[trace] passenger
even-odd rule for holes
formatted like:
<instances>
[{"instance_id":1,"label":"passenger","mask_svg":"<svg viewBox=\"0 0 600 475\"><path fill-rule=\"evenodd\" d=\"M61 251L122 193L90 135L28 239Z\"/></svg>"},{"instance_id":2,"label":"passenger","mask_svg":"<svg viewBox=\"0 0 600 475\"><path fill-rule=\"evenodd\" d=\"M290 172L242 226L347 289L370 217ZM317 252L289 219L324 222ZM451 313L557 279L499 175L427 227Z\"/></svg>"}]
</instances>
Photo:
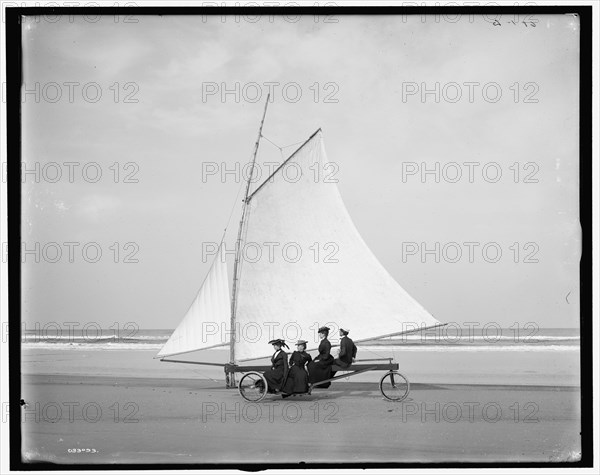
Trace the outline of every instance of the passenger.
<instances>
[{"instance_id":1,"label":"passenger","mask_svg":"<svg viewBox=\"0 0 600 475\"><path fill-rule=\"evenodd\" d=\"M306 347L307 341L303 340L299 340L296 345L298 349L292 353L289 362L289 369L281 391L284 398L292 394L302 394L308 392L309 376L305 367L306 364L312 362L312 357L306 351Z\"/></svg>"},{"instance_id":2,"label":"passenger","mask_svg":"<svg viewBox=\"0 0 600 475\"><path fill-rule=\"evenodd\" d=\"M283 347L289 348L283 339L270 340L268 344L272 344L275 352L271 358L272 365L270 369L265 371L263 375L267 381L268 385L268 393L274 393L280 390L284 380L284 378L288 371L287 353L282 350Z\"/></svg>"},{"instance_id":3,"label":"passenger","mask_svg":"<svg viewBox=\"0 0 600 475\"><path fill-rule=\"evenodd\" d=\"M313 384L322 381L326 380L331 378L331 367L334 361L334 357L330 354L331 348L331 344L328 339L329 328L324 326L318 329L318 334L321 340L318 349L319 354L315 358L313 361L308 364L309 382ZM327 388L331 385L331 381L320 385L315 385L314 388Z\"/></svg>"},{"instance_id":4,"label":"passenger","mask_svg":"<svg viewBox=\"0 0 600 475\"><path fill-rule=\"evenodd\" d=\"M338 357L334 360L334 364L338 366L343 369L347 369L355 360L357 348L353 341L348 337L349 329L344 329L340 328L339 333L341 338L340 341L340 347ZM334 374L337 372L332 372L332 378Z\"/></svg>"}]
</instances>

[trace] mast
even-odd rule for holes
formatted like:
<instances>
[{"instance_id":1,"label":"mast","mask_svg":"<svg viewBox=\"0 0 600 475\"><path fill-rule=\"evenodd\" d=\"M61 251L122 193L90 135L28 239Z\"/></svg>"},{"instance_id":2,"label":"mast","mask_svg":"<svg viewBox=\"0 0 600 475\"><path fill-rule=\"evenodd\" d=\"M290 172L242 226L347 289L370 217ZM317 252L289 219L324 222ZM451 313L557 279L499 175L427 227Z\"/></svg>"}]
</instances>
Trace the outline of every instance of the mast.
<instances>
[{"instance_id":1,"label":"mast","mask_svg":"<svg viewBox=\"0 0 600 475\"><path fill-rule=\"evenodd\" d=\"M243 202L242 214L239 226L236 247L236 255L234 265L233 286L231 304L231 316L230 358L230 363L235 365L235 347L234 343L236 338L235 325L237 305L237 295L239 276L239 264L241 253L241 244L248 204L248 197L260 141L270 96L269 92L265 105L256 142L254 148L253 156L250 174L246 185L245 196ZM235 385L235 381L227 380L230 387ZM234 378L234 373L231 373L230 378Z\"/></svg>"}]
</instances>

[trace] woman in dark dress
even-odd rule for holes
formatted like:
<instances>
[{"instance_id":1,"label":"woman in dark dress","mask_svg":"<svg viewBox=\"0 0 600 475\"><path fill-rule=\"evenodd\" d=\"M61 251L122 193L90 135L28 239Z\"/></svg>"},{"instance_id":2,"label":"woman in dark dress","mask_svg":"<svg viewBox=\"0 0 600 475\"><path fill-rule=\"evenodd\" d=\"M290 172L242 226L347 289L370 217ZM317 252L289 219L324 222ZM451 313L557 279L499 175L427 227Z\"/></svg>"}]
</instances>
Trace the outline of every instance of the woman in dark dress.
<instances>
[{"instance_id":1,"label":"woman in dark dress","mask_svg":"<svg viewBox=\"0 0 600 475\"><path fill-rule=\"evenodd\" d=\"M269 344L272 344L275 352L271 358L272 365L270 369L265 371L263 375L267 381L268 385L268 392L273 393L281 389L285 376L288 371L287 354L282 349L284 346L289 349L284 340L279 339L269 341Z\"/></svg>"},{"instance_id":2,"label":"woman in dark dress","mask_svg":"<svg viewBox=\"0 0 600 475\"><path fill-rule=\"evenodd\" d=\"M329 331L329 327L322 327L317 331L321 340L318 348L319 354L308 366L309 378L310 383L314 383L331 378L331 367L335 358L330 353L331 349L331 345L327 338ZM331 381L314 387L318 388L327 388L331 385Z\"/></svg>"},{"instance_id":3,"label":"woman in dark dress","mask_svg":"<svg viewBox=\"0 0 600 475\"><path fill-rule=\"evenodd\" d=\"M289 370L282 389L283 397L293 394L306 393L308 390L309 377L305 365L312 361L312 357L305 351L307 342L301 339L296 345L298 349L292 353L289 362Z\"/></svg>"}]
</instances>

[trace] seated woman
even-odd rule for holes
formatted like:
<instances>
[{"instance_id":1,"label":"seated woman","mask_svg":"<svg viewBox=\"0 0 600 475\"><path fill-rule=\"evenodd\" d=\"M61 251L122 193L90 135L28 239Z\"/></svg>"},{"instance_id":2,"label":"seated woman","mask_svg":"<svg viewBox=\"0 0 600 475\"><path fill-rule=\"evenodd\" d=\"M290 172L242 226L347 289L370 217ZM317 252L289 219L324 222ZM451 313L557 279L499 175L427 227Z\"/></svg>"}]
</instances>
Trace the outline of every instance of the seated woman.
<instances>
[{"instance_id":1,"label":"seated woman","mask_svg":"<svg viewBox=\"0 0 600 475\"><path fill-rule=\"evenodd\" d=\"M312 362L308 363L309 378L309 382L313 384L320 381L326 380L332 377L331 373L331 369L334 359L330 353L331 349L331 344L327 338L330 330L328 327L322 327L318 329L318 334L321 340L318 349L319 353ZM331 381L323 384L314 386L316 388L327 388L331 385Z\"/></svg>"},{"instance_id":2,"label":"seated woman","mask_svg":"<svg viewBox=\"0 0 600 475\"><path fill-rule=\"evenodd\" d=\"M340 336L340 346L338 358L334 359L334 364L340 367L344 370L350 367L355 360L357 352L357 348L353 341L348 337L349 331L348 327L347 329L340 328L339 332ZM332 373L332 377L334 377L336 373L334 370Z\"/></svg>"},{"instance_id":3,"label":"seated woman","mask_svg":"<svg viewBox=\"0 0 600 475\"><path fill-rule=\"evenodd\" d=\"M340 336L340 343L339 356L334 360L334 364L335 364L343 368L348 368L355 360L357 352L357 348L353 341L348 337L349 329L344 329L340 328L339 332Z\"/></svg>"},{"instance_id":4,"label":"seated woman","mask_svg":"<svg viewBox=\"0 0 600 475\"><path fill-rule=\"evenodd\" d=\"M299 340L296 345L297 346L297 350L293 352L290 358L289 363L290 366L281 391L284 398L292 394L305 393L308 391L308 385L309 377L305 365L312 361L312 357L305 351L307 342L304 340Z\"/></svg>"},{"instance_id":5,"label":"seated woman","mask_svg":"<svg viewBox=\"0 0 600 475\"><path fill-rule=\"evenodd\" d=\"M282 349L284 346L289 349L284 340L279 339L269 341L269 344L272 344L275 352L271 358L272 365L270 369L265 371L263 375L267 381L268 385L268 392L273 393L280 390L285 376L288 371L287 354ZM259 383L264 384L260 380Z\"/></svg>"}]
</instances>

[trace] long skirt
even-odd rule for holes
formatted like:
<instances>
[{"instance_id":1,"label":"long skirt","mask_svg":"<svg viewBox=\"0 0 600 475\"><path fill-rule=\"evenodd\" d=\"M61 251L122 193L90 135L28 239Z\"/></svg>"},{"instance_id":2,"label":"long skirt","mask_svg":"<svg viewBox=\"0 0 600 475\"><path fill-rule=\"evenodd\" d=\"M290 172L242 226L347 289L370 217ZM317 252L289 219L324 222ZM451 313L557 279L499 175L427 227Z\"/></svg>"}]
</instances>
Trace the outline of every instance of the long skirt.
<instances>
[{"instance_id":1,"label":"long skirt","mask_svg":"<svg viewBox=\"0 0 600 475\"><path fill-rule=\"evenodd\" d=\"M264 372L263 375L267 381L268 385L268 392L274 392L275 390L279 390L283 382L284 376L284 372L283 368L275 370L269 369Z\"/></svg>"},{"instance_id":2,"label":"long skirt","mask_svg":"<svg viewBox=\"0 0 600 475\"><path fill-rule=\"evenodd\" d=\"M306 393L308 390L308 375L307 371L303 368L294 365L290 367L289 371L282 390L283 393L291 394L298 393Z\"/></svg>"},{"instance_id":3,"label":"long skirt","mask_svg":"<svg viewBox=\"0 0 600 475\"><path fill-rule=\"evenodd\" d=\"M332 377L331 366L333 362L333 357L329 360L321 361L313 361L308 364L309 378L310 383L316 383L320 381L326 380ZM314 387L318 388L327 388L331 385L331 381Z\"/></svg>"}]
</instances>

